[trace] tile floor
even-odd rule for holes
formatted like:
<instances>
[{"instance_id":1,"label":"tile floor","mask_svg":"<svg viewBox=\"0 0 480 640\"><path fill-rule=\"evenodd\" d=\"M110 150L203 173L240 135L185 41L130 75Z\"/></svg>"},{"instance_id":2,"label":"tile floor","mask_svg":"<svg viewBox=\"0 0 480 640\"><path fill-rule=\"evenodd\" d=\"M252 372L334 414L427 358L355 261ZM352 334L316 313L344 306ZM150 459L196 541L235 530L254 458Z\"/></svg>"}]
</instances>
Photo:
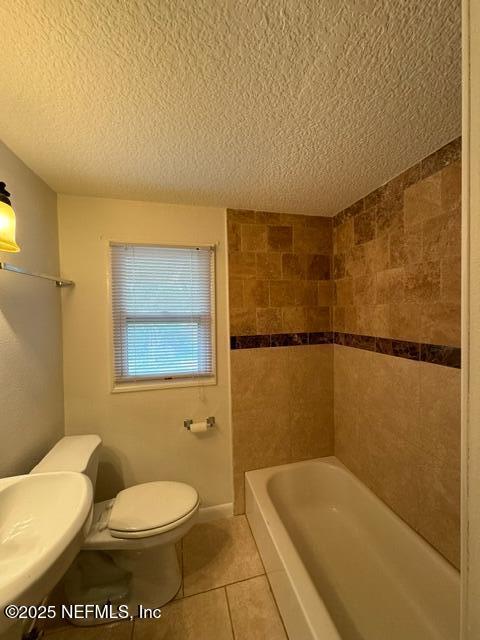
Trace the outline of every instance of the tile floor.
<instances>
[{"instance_id":1,"label":"tile floor","mask_svg":"<svg viewBox=\"0 0 480 640\"><path fill-rule=\"evenodd\" d=\"M138 620L88 628L82 628L70 626L54 627L46 632L46 640L181 640L288 640L270 589L268 581L245 515L226 519L196 525L184 539L181 551L182 559L183 583L177 598L162 608L162 617L158 620Z\"/></svg>"}]
</instances>

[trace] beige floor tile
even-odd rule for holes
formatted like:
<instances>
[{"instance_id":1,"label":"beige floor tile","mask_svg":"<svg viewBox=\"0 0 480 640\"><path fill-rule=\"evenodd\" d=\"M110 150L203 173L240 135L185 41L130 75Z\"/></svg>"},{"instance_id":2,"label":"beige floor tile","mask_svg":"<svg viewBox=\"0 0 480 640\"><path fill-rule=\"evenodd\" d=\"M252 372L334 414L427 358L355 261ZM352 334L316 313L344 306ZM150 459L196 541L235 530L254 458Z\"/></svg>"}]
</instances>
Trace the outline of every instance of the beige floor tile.
<instances>
[{"instance_id":1,"label":"beige floor tile","mask_svg":"<svg viewBox=\"0 0 480 640\"><path fill-rule=\"evenodd\" d=\"M288 640L275 603L265 576L260 576L255 578L234 584L227 587L227 593L234 632L236 640Z\"/></svg>"},{"instance_id":2,"label":"beige floor tile","mask_svg":"<svg viewBox=\"0 0 480 640\"><path fill-rule=\"evenodd\" d=\"M133 622L126 621L113 624L105 625L100 625L93 627L78 627L71 625L62 627L61 629L53 629L44 635L51 640L130 640L132 636L133 626Z\"/></svg>"},{"instance_id":3,"label":"beige floor tile","mask_svg":"<svg viewBox=\"0 0 480 640\"><path fill-rule=\"evenodd\" d=\"M172 602L162 608L162 617L158 620L135 620L133 640L233 640L233 638L225 590L222 588Z\"/></svg>"},{"instance_id":4,"label":"beige floor tile","mask_svg":"<svg viewBox=\"0 0 480 640\"><path fill-rule=\"evenodd\" d=\"M265 573L245 516L242 515L214 522L204 523L195 526L183 540L184 582L184 595L188 596L259 575Z\"/></svg>"}]
</instances>

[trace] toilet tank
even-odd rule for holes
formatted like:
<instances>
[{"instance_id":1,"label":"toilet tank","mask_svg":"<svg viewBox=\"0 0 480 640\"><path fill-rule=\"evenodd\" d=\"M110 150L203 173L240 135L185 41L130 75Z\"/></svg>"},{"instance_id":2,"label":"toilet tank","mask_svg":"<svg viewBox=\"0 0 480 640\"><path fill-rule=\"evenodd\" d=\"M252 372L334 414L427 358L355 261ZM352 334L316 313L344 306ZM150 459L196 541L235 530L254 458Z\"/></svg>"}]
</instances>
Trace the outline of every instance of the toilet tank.
<instances>
[{"instance_id":1,"label":"toilet tank","mask_svg":"<svg viewBox=\"0 0 480 640\"><path fill-rule=\"evenodd\" d=\"M63 437L36 466L32 469L30 473L44 473L58 471L69 471L82 473L89 477L92 483L93 488L95 488L98 466L100 448L102 441L98 435L78 435Z\"/></svg>"}]
</instances>

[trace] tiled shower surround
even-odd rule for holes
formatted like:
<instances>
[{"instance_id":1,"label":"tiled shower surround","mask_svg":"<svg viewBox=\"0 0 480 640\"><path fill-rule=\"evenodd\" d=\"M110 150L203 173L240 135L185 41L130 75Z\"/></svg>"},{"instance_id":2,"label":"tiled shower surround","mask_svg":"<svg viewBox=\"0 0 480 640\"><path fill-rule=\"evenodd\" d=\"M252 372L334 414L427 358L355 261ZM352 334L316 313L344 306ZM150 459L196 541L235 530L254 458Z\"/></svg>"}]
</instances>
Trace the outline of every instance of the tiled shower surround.
<instances>
[{"instance_id":1,"label":"tiled shower surround","mask_svg":"<svg viewBox=\"0 0 480 640\"><path fill-rule=\"evenodd\" d=\"M459 565L460 439L460 305L461 191L460 140L456 140L330 219L261 212L228 211L228 229L230 262L231 350L235 497L236 513L244 511L243 474L247 470L335 453L363 482L455 565Z\"/></svg>"}]
</instances>

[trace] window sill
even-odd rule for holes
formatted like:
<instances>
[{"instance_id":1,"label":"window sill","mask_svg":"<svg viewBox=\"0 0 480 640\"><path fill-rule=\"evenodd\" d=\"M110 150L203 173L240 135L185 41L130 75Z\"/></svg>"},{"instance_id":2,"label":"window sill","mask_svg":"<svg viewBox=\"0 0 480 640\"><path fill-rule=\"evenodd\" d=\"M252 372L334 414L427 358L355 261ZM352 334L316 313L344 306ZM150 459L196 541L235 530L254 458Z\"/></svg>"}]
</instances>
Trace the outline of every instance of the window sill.
<instances>
[{"instance_id":1,"label":"window sill","mask_svg":"<svg viewBox=\"0 0 480 640\"><path fill-rule=\"evenodd\" d=\"M215 376L198 379L190 378L167 381L134 382L130 383L124 383L114 384L111 390L111 393L120 393L146 391L153 390L170 389L207 386L212 386L217 384L217 380Z\"/></svg>"}]
</instances>

